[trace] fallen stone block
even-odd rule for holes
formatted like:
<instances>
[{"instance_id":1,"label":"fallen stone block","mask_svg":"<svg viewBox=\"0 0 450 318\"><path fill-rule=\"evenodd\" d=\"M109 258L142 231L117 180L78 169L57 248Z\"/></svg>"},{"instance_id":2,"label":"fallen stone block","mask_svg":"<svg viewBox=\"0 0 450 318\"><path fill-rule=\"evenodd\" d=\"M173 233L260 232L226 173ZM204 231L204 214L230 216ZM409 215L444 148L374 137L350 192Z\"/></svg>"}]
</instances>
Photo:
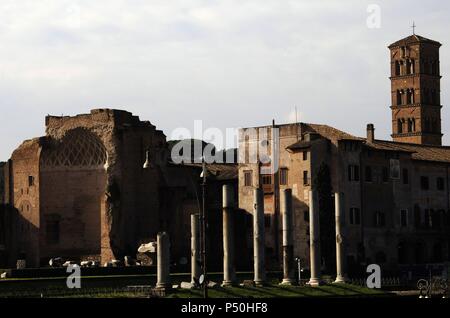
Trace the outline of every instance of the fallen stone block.
<instances>
[{"instance_id":1,"label":"fallen stone block","mask_svg":"<svg viewBox=\"0 0 450 318\"><path fill-rule=\"evenodd\" d=\"M215 288L219 286L220 285L215 282L211 281L208 283L208 288Z\"/></svg>"},{"instance_id":2,"label":"fallen stone block","mask_svg":"<svg viewBox=\"0 0 450 318\"><path fill-rule=\"evenodd\" d=\"M192 283L188 282L182 282L181 285L181 289L191 289L195 286Z\"/></svg>"}]
</instances>

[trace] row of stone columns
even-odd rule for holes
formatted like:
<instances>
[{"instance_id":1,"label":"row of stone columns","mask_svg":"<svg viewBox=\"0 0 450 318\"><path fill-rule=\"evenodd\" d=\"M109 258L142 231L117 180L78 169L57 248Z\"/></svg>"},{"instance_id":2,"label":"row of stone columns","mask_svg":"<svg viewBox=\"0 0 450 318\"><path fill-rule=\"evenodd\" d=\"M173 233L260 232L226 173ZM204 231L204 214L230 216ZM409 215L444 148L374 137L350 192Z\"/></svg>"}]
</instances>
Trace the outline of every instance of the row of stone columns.
<instances>
[{"instance_id":1,"label":"row of stone columns","mask_svg":"<svg viewBox=\"0 0 450 318\"><path fill-rule=\"evenodd\" d=\"M235 255L234 246L234 194L232 185L223 185L223 265L224 271L223 286L230 286L235 284L236 274L234 260ZM254 189L253 233L254 267L254 281L256 286L263 286L266 280L265 263L264 195L262 189ZM293 251L293 216L292 189L285 189L282 193L282 220L283 246L283 279L282 284L293 284L295 273ZM321 282L320 224L319 215L317 192L312 190L309 194L310 234L310 269L311 275L309 283L312 286L318 286ZM335 193L336 248L336 267L337 273L335 282L345 282L344 265L344 257L342 233L342 221L341 217L342 209L341 193ZM192 281L200 276L199 247L199 215L191 215L191 247ZM159 239L163 239L158 236L158 256L160 251Z\"/></svg>"},{"instance_id":2,"label":"row of stone columns","mask_svg":"<svg viewBox=\"0 0 450 318\"><path fill-rule=\"evenodd\" d=\"M319 286L321 283L321 276L320 272L321 264L320 237L320 224L318 204L317 192L312 190L309 193L310 229L310 275L309 286ZM336 245L336 278L335 283L343 283L346 281L344 263L344 246L342 230L342 204L343 202L341 193L338 192L334 194L335 200L335 223Z\"/></svg>"}]
</instances>

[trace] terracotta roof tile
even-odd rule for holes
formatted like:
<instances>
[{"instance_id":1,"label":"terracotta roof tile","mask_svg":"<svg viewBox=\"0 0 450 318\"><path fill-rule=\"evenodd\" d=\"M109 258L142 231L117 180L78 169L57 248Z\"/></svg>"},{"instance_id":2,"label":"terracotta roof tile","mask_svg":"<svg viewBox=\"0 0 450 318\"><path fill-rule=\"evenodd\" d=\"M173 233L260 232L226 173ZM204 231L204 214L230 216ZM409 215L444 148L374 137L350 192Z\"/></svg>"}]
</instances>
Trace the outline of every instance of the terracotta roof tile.
<instances>
[{"instance_id":1,"label":"terracotta roof tile","mask_svg":"<svg viewBox=\"0 0 450 318\"><path fill-rule=\"evenodd\" d=\"M376 140L372 143L366 143L366 145L372 148L380 150L386 150L407 152L411 153L412 159L417 160L429 161L438 162L443 162L450 163L450 147L446 146L421 145L417 144L403 143L390 141Z\"/></svg>"},{"instance_id":2,"label":"terracotta roof tile","mask_svg":"<svg viewBox=\"0 0 450 318\"><path fill-rule=\"evenodd\" d=\"M440 46L442 45L439 42L432 40L426 38L421 36L417 35L414 34L402 39L395 42L388 46L390 48L394 47L417 43L428 43Z\"/></svg>"}]
</instances>

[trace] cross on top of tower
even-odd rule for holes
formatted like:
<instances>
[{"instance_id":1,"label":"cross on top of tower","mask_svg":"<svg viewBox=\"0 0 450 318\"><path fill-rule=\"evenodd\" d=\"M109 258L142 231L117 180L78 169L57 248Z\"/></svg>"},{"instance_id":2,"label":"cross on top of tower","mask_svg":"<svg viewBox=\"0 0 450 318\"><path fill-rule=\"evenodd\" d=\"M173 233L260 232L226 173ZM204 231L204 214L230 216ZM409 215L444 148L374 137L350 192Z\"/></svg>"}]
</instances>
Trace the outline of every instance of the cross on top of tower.
<instances>
[{"instance_id":1,"label":"cross on top of tower","mask_svg":"<svg viewBox=\"0 0 450 318\"><path fill-rule=\"evenodd\" d=\"M415 35L415 30L416 26L414 20L413 23L411 27L412 27L413 31L413 35Z\"/></svg>"}]
</instances>

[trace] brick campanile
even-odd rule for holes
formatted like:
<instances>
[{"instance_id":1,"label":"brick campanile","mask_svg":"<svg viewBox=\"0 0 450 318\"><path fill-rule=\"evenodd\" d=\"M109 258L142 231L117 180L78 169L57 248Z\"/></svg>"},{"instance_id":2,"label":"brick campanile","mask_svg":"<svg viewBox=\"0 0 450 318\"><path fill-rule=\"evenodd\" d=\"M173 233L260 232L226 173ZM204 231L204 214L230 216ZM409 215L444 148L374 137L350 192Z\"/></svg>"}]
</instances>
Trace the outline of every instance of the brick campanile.
<instances>
[{"instance_id":1,"label":"brick campanile","mask_svg":"<svg viewBox=\"0 0 450 318\"><path fill-rule=\"evenodd\" d=\"M440 87L439 54L440 43L414 34L390 45L391 70L392 122L392 137L394 141L421 144L442 145L441 120Z\"/></svg>"}]
</instances>

